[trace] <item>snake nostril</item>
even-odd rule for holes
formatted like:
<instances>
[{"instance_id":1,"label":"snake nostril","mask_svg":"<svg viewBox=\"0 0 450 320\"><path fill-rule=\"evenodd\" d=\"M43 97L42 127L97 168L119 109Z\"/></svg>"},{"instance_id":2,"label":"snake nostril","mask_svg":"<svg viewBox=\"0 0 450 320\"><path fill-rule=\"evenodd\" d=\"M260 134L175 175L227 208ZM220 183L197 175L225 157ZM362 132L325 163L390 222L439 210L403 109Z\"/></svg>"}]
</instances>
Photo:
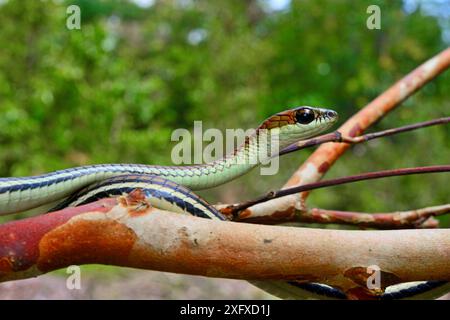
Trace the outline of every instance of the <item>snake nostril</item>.
<instances>
[{"instance_id":1,"label":"snake nostril","mask_svg":"<svg viewBox=\"0 0 450 320\"><path fill-rule=\"evenodd\" d=\"M337 112L333 111L329 110L331 111L327 111L326 113L326 116L330 118L333 118L337 116Z\"/></svg>"}]
</instances>

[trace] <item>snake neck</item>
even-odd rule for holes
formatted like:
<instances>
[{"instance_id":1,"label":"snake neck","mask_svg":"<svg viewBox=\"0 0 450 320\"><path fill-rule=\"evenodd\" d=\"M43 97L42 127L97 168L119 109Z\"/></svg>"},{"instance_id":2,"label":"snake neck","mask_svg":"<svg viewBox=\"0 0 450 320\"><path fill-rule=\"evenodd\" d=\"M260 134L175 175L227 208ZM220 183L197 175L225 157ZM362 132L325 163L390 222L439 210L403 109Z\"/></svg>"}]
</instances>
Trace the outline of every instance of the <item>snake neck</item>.
<instances>
[{"instance_id":1,"label":"snake neck","mask_svg":"<svg viewBox=\"0 0 450 320\"><path fill-rule=\"evenodd\" d=\"M197 166L173 167L171 168L178 168L179 172L182 177L175 177L173 180L193 190L199 190L214 187L234 179L248 172L259 165L270 166L271 159L279 154L279 150L290 144L290 141L280 141L278 134L269 134L258 132L246 138L245 142L233 152L222 158L206 164Z\"/></svg>"}]
</instances>

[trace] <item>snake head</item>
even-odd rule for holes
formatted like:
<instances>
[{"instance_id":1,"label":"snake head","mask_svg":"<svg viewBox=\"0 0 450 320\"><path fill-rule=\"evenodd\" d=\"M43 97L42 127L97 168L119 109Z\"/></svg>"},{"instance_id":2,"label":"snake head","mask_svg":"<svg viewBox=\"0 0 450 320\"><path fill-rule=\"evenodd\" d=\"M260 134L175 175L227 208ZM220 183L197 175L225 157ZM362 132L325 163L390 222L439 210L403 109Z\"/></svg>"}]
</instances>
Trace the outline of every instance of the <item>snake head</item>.
<instances>
[{"instance_id":1,"label":"snake head","mask_svg":"<svg viewBox=\"0 0 450 320\"><path fill-rule=\"evenodd\" d=\"M276 134L279 138L280 147L285 147L297 141L307 139L316 136L331 127L338 119L338 113L332 110L308 106L301 106L295 108L283 111L270 117L259 126L258 130L269 130L271 135Z\"/></svg>"}]
</instances>

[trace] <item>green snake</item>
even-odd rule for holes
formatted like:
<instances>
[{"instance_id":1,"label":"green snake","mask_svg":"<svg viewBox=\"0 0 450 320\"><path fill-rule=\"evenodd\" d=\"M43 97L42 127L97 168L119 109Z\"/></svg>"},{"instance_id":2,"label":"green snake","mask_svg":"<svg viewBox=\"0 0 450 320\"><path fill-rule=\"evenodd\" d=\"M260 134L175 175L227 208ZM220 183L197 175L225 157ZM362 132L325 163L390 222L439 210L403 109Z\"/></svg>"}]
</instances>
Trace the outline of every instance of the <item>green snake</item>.
<instances>
[{"instance_id":1,"label":"green snake","mask_svg":"<svg viewBox=\"0 0 450 320\"><path fill-rule=\"evenodd\" d=\"M110 164L85 166L67 169L36 176L12 178L0 178L0 215L9 214L41 207L57 202L58 204L53 210L84 204L102 198L120 195L138 188L142 189L155 207L179 213L214 219L227 220L219 211L191 191L214 187L234 179L248 172L262 162L261 154L266 154L270 157L277 156L277 152L271 154L266 152L276 144L276 151L280 151L298 141L316 136L331 127L338 119L337 113L332 110L306 106L302 106L275 114L263 122L256 130L254 134L248 137L242 145L229 155L210 163L192 166L157 166L137 164ZM294 281L274 281L250 281L255 285L281 298L340 299L346 299L345 294L339 290L323 284L315 283L301 283ZM448 284L440 280L390 286L381 298L393 299L422 298L430 298L437 297L449 291ZM263 133L268 135L270 139L260 139Z\"/></svg>"}]
</instances>

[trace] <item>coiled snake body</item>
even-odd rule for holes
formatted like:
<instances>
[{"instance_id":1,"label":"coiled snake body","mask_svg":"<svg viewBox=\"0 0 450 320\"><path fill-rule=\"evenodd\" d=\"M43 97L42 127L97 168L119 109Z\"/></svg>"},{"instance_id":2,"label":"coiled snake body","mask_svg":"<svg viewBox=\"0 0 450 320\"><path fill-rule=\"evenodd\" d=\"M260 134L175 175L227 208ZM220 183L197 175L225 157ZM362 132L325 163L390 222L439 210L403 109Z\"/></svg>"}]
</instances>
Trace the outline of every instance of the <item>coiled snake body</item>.
<instances>
[{"instance_id":1,"label":"coiled snake body","mask_svg":"<svg viewBox=\"0 0 450 320\"><path fill-rule=\"evenodd\" d=\"M102 198L120 195L138 188L143 190L152 205L165 210L206 218L226 220L221 213L191 191L213 187L224 183L244 174L261 163L261 154L266 154L270 157L276 156L277 152L297 141L315 136L329 128L337 119L337 113L331 110L309 107L299 107L278 113L265 121L258 127L255 134L246 139L245 143L233 153L212 163L194 166L156 166L129 164L94 165L68 169L37 176L13 178L0 178L0 215L24 211L58 201L59 203L53 210L87 203ZM345 299L345 294L341 291L325 285L316 283L298 283L294 281L277 281L250 281L255 285L277 296L284 298ZM449 289L447 282L430 281L392 286L380 298L402 299L407 298L432 298L443 294ZM262 142L260 138L262 132L268 133L270 137ZM267 153L272 149L275 140L277 145L275 153ZM260 153L263 148L266 153Z\"/></svg>"}]
</instances>

